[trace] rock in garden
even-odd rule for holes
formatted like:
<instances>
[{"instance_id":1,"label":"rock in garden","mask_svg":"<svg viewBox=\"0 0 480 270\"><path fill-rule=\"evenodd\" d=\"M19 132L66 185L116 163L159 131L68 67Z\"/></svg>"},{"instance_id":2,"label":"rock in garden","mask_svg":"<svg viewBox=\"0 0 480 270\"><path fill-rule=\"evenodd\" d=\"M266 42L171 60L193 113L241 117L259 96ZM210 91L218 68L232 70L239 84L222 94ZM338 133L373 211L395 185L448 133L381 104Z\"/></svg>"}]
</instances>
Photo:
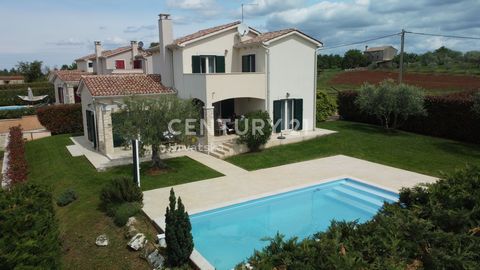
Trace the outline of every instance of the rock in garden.
<instances>
[{"instance_id":1,"label":"rock in garden","mask_svg":"<svg viewBox=\"0 0 480 270\"><path fill-rule=\"evenodd\" d=\"M158 244L162 247L166 248L164 247L166 247L165 234L158 234L157 237Z\"/></svg>"},{"instance_id":2,"label":"rock in garden","mask_svg":"<svg viewBox=\"0 0 480 270\"><path fill-rule=\"evenodd\" d=\"M144 247L139 256L140 258L147 259L150 254L156 250L156 249L155 245L147 240L146 241Z\"/></svg>"},{"instance_id":3,"label":"rock in garden","mask_svg":"<svg viewBox=\"0 0 480 270\"><path fill-rule=\"evenodd\" d=\"M128 227L127 227L125 231L125 235L126 239L130 239L135 236L135 235L139 233L137 229L133 225Z\"/></svg>"},{"instance_id":4,"label":"rock in garden","mask_svg":"<svg viewBox=\"0 0 480 270\"><path fill-rule=\"evenodd\" d=\"M163 266L165 258L161 255L157 249L149 255L148 254L147 260L151 266L155 269L161 269Z\"/></svg>"},{"instance_id":5,"label":"rock in garden","mask_svg":"<svg viewBox=\"0 0 480 270\"><path fill-rule=\"evenodd\" d=\"M129 227L136 224L137 222L136 218L134 217L130 217L127 222L126 225L128 227Z\"/></svg>"},{"instance_id":6,"label":"rock in garden","mask_svg":"<svg viewBox=\"0 0 480 270\"><path fill-rule=\"evenodd\" d=\"M129 247L134 250L137 251L143 248L145 244L146 240L146 238L144 234L142 233L138 233L133 237L132 237L128 244Z\"/></svg>"},{"instance_id":7,"label":"rock in garden","mask_svg":"<svg viewBox=\"0 0 480 270\"><path fill-rule=\"evenodd\" d=\"M103 235L99 235L96 239L95 244L98 246L107 246L109 244L109 240L106 234L101 234Z\"/></svg>"}]
</instances>

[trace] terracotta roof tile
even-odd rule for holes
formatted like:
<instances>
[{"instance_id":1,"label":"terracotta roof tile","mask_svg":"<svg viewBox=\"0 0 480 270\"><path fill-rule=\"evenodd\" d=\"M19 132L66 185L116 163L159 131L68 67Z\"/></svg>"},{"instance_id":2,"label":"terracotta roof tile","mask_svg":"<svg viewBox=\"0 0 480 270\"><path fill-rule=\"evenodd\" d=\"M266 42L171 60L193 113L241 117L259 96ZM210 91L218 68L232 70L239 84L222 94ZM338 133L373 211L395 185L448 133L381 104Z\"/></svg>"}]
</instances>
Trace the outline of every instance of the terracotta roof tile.
<instances>
[{"instance_id":1,"label":"terracotta roof tile","mask_svg":"<svg viewBox=\"0 0 480 270\"><path fill-rule=\"evenodd\" d=\"M19 75L10 75L6 76L0 76L0 80L24 80L24 77Z\"/></svg>"},{"instance_id":2,"label":"terracotta roof tile","mask_svg":"<svg viewBox=\"0 0 480 270\"><path fill-rule=\"evenodd\" d=\"M54 76L55 75L61 80L65 82L67 82L80 81L81 77L81 76L86 75L93 74L79 70L56 70L58 71L53 71Z\"/></svg>"},{"instance_id":3,"label":"terracotta roof tile","mask_svg":"<svg viewBox=\"0 0 480 270\"><path fill-rule=\"evenodd\" d=\"M289 33L297 30L290 28L288 29L286 29L275 31L263 33L259 35L256 37L240 42L243 44L253 44L258 43L267 42L273 39Z\"/></svg>"},{"instance_id":4,"label":"terracotta roof tile","mask_svg":"<svg viewBox=\"0 0 480 270\"><path fill-rule=\"evenodd\" d=\"M108 57L121 53L126 52L131 50L131 46L125 46L110 50L106 50L102 51L102 57ZM76 59L76 61L80 61L95 60L96 56L96 54L94 53ZM150 55L144 50L139 48L139 55L143 56L145 57Z\"/></svg>"},{"instance_id":5,"label":"terracotta roof tile","mask_svg":"<svg viewBox=\"0 0 480 270\"><path fill-rule=\"evenodd\" d=\"M238 21L235 21L237 22L234 22L222 25L200 30L194 33L175 39L172 44L176 45L180 45L184 43L204 36L223 30L239 24L242 22Z\"/></svg>"},{"instance_id":6,"label":"terracotta roof tile","mask_svg":"<svg viewBox=\"0 0 480 270\"><path fill-rule=\"evenodd\" d=\"M98 75L82 76L82 81L93 96L120 96L140 94L171 94L176 92L173 89L166 87L162 84L160 75L130 74L124 74L120 75Z\"/></svg>"}]
</instances>

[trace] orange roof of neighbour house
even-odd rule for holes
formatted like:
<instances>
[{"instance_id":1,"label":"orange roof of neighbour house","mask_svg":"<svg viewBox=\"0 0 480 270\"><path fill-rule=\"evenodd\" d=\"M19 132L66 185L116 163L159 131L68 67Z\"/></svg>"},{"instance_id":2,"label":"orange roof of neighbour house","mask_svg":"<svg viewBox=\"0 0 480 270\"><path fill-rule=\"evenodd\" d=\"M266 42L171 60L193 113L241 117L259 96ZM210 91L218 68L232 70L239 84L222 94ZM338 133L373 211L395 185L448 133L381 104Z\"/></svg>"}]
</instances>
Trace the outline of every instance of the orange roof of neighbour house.
<instances>
[{"instance_id":1,"label":"orange roof of neighbour house","mask_svg":"<svg viewBox=\"0 0 480 270\"><path fill-rule=\"evenodd\" d=\"M125 52L129 51L131 50L131 46L125 46L114 49L102 51L101 57L108 57ZM97 54L93 53L79 58L74 61L82 61L95 60ZM143 49L138 48L139 56L141 56L146 57L152 55Z\"/></svg>"},{"instance_id":2,"label":"orange roof of neighbour house","mask_svg":"<svg viewBox=\"0 0 480 270\"><path fill-rule=\"evenodd\" d=\"M24 76L18 75L10 75L6 76L0 76L0 80L24 80Z\"/></svg>"},{"instance_id":3,"label":"orange roof of neighbour house","mask_svg":"<svg viewBox=\"0 0 480 270\"><path fill-rule=\"evenodd\" d=\"M56 76L61 80L65 82L69 82L80 81L81 77L85 75L90 75L93 73L86 72L79 70L57 70L52 72L54 76Z\"/></svg>"},{"instance_id":4,"label":"orange roof of neighbour house","mask_svg":"<svg viewBox=\"0 0 480 270\"><path fill-rule=\"evenodd\" d=\"M287 28L289 29L284 29L270 32L266 32L259 35L258 36L241 42L240 45L247 45L252 44L265 43L293 32L296 32L310 40L315 43L322 45L323 43L312 37L296 29L292 28Z\"/></svg>"},{"instance_id":5,"label":"orange roof of neighbour house","mask_svg":"<svg viewBox=\"0 0 480 270\"><path fill-rule=\"evenodd\" d=\"M226 29L239 24L241 23L240 21L237 21L230 23L205 29L197 31L197 32L178 38L174 40L172 44L175 45L182 45L182 44L195 39L200 38L207 35Z\"/></svg>"},{"instance_id":6,"label":"orange roof of neighbour house","mask_svg":"<svg viewBox=\"0 0 480 270\"><path fill-rule=\"evenodd\" d=\"M120 74L118 75L98 75L82 76L81 84L84 84L90 92L92 96L102 97L113 96L139 95L154 94L172 94L176 92L171 88L166 87L162 84L160 75L156 75L152 74L148 75L142 74Z\"/></svg>"},{"instance_id":7,"label":"orange roof of neighbour house","mask_svg":"<svg viewBox=\"0 0 480 270\"><path fill-rule=\"evenodd\" d=\"M369 47L364 51L369 52L382 51L389 48L392 48L396 50L393 46L389 45L385 45L387 46L371 47Z\"/></svg>"}]
</instances>

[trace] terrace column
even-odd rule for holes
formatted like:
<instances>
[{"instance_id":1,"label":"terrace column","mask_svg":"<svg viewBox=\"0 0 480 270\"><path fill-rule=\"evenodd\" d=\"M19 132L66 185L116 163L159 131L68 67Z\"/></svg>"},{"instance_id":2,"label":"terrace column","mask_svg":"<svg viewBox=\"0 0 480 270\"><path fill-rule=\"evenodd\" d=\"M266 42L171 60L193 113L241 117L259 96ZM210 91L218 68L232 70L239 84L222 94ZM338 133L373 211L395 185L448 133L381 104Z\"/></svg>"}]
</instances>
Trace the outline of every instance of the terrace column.
<instances>
[{"instance_id":1,"label":"terrace column","mask_svg":"<svg viewBox=\"0 0 480 270\"><path fill-rule=\"evenodd\" d=\"M68 104L74 104L75 102L75 93L73 85L67 85L66 94L65 103Z\"/></svg>"},{"instance_id":2,"label":"terrace column","mask_svg":"<svg viewBox=\"0 0 480 270\"><path fill-rule=\"evenodd\" d=\"M112 119L111 117L112 109L109 105L101 105L97 111L97 120L99 144L99 149L101 153L108 156L113 154L114 152L113 138Z\"/></svg>"},{"instance_id":3,"label":"terrace column","mask_svg":"<svg viewBox=\"0 0 480 270\"><path fill-rule=\"evenodd\" d=\"M203 108L204 112L205 130L204 128L205 140L205 144L209 145L213 143L214 135L214 107L212 106L204 106Z\"/></svg>"}]
</instances>

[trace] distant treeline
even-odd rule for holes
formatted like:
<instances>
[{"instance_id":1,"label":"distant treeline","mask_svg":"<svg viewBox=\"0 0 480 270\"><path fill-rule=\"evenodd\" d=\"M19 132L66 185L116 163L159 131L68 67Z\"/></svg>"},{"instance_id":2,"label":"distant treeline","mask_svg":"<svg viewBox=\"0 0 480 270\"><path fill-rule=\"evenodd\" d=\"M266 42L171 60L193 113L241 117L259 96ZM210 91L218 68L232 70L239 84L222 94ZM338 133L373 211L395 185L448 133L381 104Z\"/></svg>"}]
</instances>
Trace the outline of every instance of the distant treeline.
<instances>
[{"instance_id":1,"label":"distant treeline","mask_svg":"<svg viewBox=\"0 0 480 270\"><path fill-rule=\"evenodd\" d=\"M447 68L451 67L472 68L480 68L480 51L469 51L465 53L447 48L443 46L438 49L421 54L404 52L404 62L407 66L416 67L429 67L433 68L438 67L443 67ZM366 67L372 64L367 60L362 51L354 49L348 51L342 56L335 54L322 54L318 55L318 68L321 69L342 68L342 69L362 67ZM393 60L394 66L398 66L400 57L398 54Z\"/></svg>"}]
</instances>

